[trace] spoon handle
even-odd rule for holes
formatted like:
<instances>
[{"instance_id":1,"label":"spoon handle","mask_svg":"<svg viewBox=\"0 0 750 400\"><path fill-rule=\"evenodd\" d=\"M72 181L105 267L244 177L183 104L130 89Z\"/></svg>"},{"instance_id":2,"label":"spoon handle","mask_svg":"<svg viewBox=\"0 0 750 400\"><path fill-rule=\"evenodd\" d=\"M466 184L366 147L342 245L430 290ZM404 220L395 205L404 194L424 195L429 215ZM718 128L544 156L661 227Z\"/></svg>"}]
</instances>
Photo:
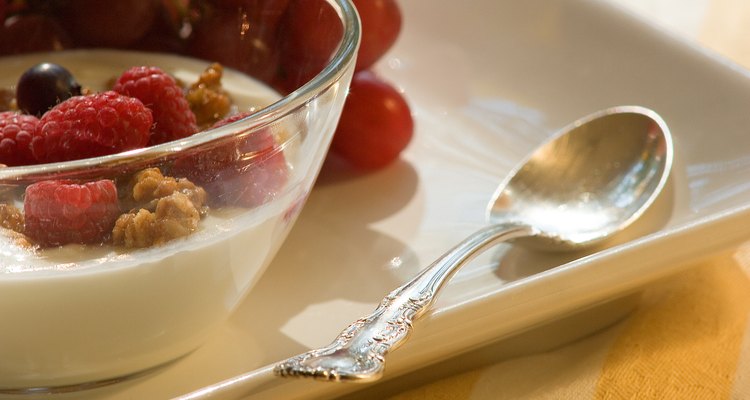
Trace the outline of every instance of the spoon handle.
<instances>
[{"instance_id":1,"label":"spoon handle","mask_svg":"<svg viewBox=\"0 0 750 400\"><path fill-rule=\"evenodd\" d=\"M275 366L274 371L278 376L296 376L309 377L332 381L367 381L376 380L382 375L386 354L401 345L412 331L412 322L430 308L440 290L459 268L488 248L497 243L520 237L532 235L534 231L528 226L516 224L497 224L484 227L458 244L439 258L408 282L393 291L384 298L374 312L355 321L342 331L330 345L289 358Z\"/></svg>"}]
</instances>

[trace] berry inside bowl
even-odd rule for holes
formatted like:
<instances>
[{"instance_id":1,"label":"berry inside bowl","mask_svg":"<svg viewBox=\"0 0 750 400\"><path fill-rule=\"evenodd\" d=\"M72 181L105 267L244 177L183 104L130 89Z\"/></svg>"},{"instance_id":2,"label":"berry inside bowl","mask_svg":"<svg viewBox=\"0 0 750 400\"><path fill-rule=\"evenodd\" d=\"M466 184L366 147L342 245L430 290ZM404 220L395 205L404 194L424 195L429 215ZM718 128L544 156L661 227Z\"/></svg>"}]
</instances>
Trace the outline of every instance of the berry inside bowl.
<instances>
[{"instance_id":1,"label":"berry inside bowl","mask_svg":"<svg viewBox=\"0 0 750 400\"><path fill-rule=\"evenodd\" d=\"M347 0L161 1L120 1L0 2L0 135L0 196L0 355L0 392L68 391L108 383L166 363L192 351L225 320L257 280L282 243L301 208L326 156L355 66L360 27L353 7ZM312 24L313 33L326 38L324 47L298 39L305 27L295 25L299 11L336 16L333 24ZM129 30L113 29L105 5L116 13L124 3L129 13L141 13Z\"/></svg>"}]
</instances>

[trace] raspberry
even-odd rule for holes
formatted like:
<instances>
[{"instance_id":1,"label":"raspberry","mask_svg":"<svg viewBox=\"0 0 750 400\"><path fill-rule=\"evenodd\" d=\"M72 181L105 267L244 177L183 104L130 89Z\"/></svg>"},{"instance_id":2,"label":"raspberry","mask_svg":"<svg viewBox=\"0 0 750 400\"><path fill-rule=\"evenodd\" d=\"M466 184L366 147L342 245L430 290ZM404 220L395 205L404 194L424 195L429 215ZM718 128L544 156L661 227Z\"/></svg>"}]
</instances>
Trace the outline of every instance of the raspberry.
<instances>
[{"instance_id":1,"label":"raspberry","mask_svg":"<svg viewBox=\"0 0 750 400\"><path fill-rule=\"evenodd\" d=\"M39 124L39 119L33 116L8 111L6 112L0 112L0 163L10 166L29 165L36 163L32 153L30 146L33 135Z\"/></svg>"},{"instance_id":2,"label":"raspberry","mask_svg":"<svg viewBox=\"0 0 750 400\"><path fill-rule=\"evenodd\" d=\"M110 91L86 96L75 96L57 105L42 116L31 143L31 150L38 162L43 163L72 160L101 156L144 147L148 143L149 133L153 120L151 113L139 100Z\"/></svg>"},{"instance_id":3,"label":"raspberry","mask_svg":"<svg viewBox=\"0 0 750 400\"><path fill-rule=\"evenodd\" d=\"M113 181L107 179L81 184L66 180L51 180L34 183L26 188L24 202L25 226L25 234L41 246L54 246L72 243L102 243L107 239L120 213L116 186Z\"/></svg>"},{"instance_id":4,"label":"raspberry","mask_svg":"<svg viewBox=\"0 0 750 400\"><path fill-rule=\"evenodd\" d=\"M230 205L248 207L254 207L269 201L282 189L288 178L288 170L283 152L276 144L275 140L267 130L261 130L237 141L220 145L212 149L177 159L173 165L172 174L176 176L183 176L195 183L204 187L216 205ZM250 113L241 113L217 122L213 128L223 126L246 117Z\"/></svg>"},{"instance_id":5,"label":"raspberry","mask_svg":"<svg viewBox=\"0 0 750 400\"><path fill-rule=\"evenodd\" d=\"M157 67L140 66L131 68L124 72L118 79L113 90L122 94L137 98L153 111L154 125L152 129L149 145L154 145L190 136L198 130L195 117L181 89L173 78Z\"/></svg>"}]
</instances>

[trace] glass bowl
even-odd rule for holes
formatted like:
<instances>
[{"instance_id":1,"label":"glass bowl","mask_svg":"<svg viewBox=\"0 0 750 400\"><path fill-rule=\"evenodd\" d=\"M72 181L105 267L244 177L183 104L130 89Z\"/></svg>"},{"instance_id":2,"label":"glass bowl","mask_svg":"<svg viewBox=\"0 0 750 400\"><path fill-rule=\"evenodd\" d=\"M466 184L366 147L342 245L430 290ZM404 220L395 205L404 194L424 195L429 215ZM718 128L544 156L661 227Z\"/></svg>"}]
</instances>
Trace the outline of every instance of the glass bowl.
<instances>
[{"instance_id":1,"label":"glass bowl","mask_svg":"<svg viewBox=\"0 0 750 400\"><path fill-rule=\"evenodd\" d=\"M112 79L131 66L158 66L186 88L214 61L223 67L222 86L234 103L227 114L237 121L209 122L195 134L147 147L85 159L0 168L0 319L0 391L7 393L74 390L109 383L170 362L195 349L227 317L256 282L284 240L317 177L335 129L355 65L360 36L357 14L348 0L217 0L154 2L158 18L169 18L173 29L148 28L140 39L120 44L103 34L100 42L92 32L78 33L64 12L53 8L70 1L50 2L45 10L6 10L5 31L0 32L0 87L12 94L17 79L28 67L45 62L57 63L70 70L87 93L110 89ZM26 18L43 19L17 46L7 40ZM95 8L100 3L117 10L118 2L84 2ZM305 42L308 33L319 39Z\"/></svg>"}]
</instances>

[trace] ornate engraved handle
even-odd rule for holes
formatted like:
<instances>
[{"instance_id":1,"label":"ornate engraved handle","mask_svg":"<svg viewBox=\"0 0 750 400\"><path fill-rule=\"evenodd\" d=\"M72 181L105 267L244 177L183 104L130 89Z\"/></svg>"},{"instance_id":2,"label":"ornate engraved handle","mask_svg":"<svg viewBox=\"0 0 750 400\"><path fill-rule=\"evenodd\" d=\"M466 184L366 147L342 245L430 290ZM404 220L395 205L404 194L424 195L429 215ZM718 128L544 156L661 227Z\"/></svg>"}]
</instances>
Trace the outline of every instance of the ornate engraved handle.
<instances>
[{"instance_id":1,"label":"ornate engraved handle","mask_svg":"<svg viewBox=\"0 0 750 400\"><path fill-rule=\"evenodd\" d=\"M412 322L430 308L434 302L439 291L458 269L486 249L499 242L534 234L530 227L514 224L498 224L485 227L464 240L423 270L410 281L388 294L373 313L357 320L344 329L330 345L289 358L275 366L274 371L278 376L296 376L309 377L331 381L357 381L364 382L378 379L383 373L386 353L399 346L406 340L412 329Z\"/></svg>"}]
</instances>

